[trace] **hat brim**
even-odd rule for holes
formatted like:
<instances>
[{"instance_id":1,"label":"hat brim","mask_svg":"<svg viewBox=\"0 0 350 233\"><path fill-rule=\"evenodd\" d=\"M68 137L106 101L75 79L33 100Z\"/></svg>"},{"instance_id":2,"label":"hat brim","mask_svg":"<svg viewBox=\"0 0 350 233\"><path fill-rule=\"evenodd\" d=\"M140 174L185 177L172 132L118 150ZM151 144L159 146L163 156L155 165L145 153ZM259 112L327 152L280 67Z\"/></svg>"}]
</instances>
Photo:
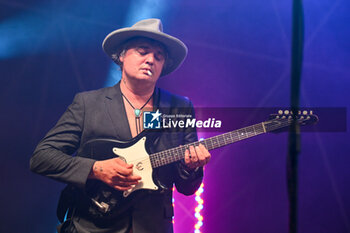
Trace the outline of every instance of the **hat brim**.
<instances>
[{"instance_id":1,"label":"hat brim","mask_svg":"<svg viewBox=\"0 0 350 233\"><path fill-rule=\"evenodd\" d=\"M181 65L185 58L187 54L187 47L183 42L176 38L165 33L161 32L155 32L132 28L123 28L114 31L107 35L102 44L103 49L108 56L112 57L112 53L113 54L128 40L135 37L144 37L152 39L159 42L164 45L167 50L168 59L166 64L160 76L164 76L174 71Z\"/></svg>"}]
</instances>

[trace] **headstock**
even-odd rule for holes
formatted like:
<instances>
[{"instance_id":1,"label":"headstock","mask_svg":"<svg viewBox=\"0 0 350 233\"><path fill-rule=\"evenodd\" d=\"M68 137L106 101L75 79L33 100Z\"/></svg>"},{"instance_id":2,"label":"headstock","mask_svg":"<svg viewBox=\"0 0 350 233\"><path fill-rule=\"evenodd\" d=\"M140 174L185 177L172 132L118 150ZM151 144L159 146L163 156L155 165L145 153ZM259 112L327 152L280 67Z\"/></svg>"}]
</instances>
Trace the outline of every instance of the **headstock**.
<instances>
[{"instance_id":1,"label":"headstock","mask_svg":"<svg viewBox=\"0 0 350 233\"><path fill-rule=\"evenodd\" d=\"M308 124L313 124L318 122L318 118L316 114L315 116L312 110L299 110L297 116L296 114L296 118L299 124L305 125ZM271 114L270 116L270 120L276 119L277 120L283 120L292 121L293 117L293 112L289 110L278 110L278 113L276 114Z\"/></svg>"},{"instance_id":2,"label":"headstock","mask_svg":"<svg viewBox=\"0 0 350 233\"><path fill-rule=\"evenodd\" d=\"M277 114L271 114L270 116L270 120L265 123L265 128L266 126L267 131L274 131L278 129L282 129L292 124L293 120L293 112L289 110L279 110ZM316 114L315 116L312 110L306 111L308 110L299 110L297 116L296 114L296 119L298 123L298 124L303 125L314 124L318 122L318 118Z\"/></svg>"}]
</instances>

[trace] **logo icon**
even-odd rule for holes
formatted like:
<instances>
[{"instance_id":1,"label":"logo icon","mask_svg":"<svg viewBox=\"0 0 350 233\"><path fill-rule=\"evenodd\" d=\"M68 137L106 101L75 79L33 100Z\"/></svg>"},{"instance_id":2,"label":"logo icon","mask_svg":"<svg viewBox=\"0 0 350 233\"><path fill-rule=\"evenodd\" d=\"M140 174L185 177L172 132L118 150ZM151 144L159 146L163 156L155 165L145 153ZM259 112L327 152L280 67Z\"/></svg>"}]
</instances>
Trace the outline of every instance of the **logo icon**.
<instances>
[{"instance_id":1,"label":"logo icon","mask_svg":"<svg viewBox=\"0 0 350 233\"><path fill-rule=\"evenodd\" d=\"M156 112L149 112L145 111L143 114L143 123L144 129L157 129L161 128L161 117L160 119L161 114L158 109Z\"/></svg>"}]
</instances>

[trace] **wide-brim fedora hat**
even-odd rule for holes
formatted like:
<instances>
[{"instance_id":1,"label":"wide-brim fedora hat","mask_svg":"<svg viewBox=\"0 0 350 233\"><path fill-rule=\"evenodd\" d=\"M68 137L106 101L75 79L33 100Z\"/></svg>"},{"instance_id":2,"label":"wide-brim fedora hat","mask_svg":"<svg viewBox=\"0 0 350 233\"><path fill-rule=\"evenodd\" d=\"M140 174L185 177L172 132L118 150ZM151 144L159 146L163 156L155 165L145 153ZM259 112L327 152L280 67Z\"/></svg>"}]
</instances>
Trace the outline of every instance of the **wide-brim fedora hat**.
<instances>
[{"instance_id":1,"label":"wide-brim fedora hat","mask_svg":"<svg viewBox=\"0 0 350 233\"><path fill-rule=\"evenodd\" d=\"M180 40L163 32L161 20L153 18L149 19L142 20L134 24L133 26L119 29L114 31L107 35L102 44L103 49L107 55L108 55L114 60L112 55L119 52L123 45L129 40L136 37L144 37L152 39L159 42L164 45L167 51L167 59L160 76L164 76L171 73L175 70L181 65L185 58L187 54L187 48L185 44Z\"/></svg>"}]
</instances>

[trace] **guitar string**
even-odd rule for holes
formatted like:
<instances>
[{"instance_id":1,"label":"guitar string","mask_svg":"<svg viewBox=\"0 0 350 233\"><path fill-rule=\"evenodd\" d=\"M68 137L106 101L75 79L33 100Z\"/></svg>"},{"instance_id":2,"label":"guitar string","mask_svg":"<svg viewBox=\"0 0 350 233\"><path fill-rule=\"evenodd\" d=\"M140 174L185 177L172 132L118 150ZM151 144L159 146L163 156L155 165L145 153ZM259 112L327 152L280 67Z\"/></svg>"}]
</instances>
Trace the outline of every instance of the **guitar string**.
<instances>
[{"instance_id":1,"label":"guitar string","mask_svg":"<svg viewBox=\"0 0 350 233\"><path fill-rule=\"evenodd\" d=\"M132 160L128 162L133 162L137 161L141 162L145 161L150 160L151 164L152 162L156 165L158 165L154 163L157 163L161 165L164 160L169 160L172 162L169 158L169 156L162 160L155 158L162 155L160 154L164 154L161 156L167 155L172 152L179 152L174 150L180 150L182 146L183 147L187 147L193 145L195 145L201 143L201 141L197 141L192 143L173 148L167 150L152 154L149 156L141 160ZM289 125L292 121L292 119L283 119L278 122L283 122L275 126L270 126L271 131L270 129L268 132L283 128ZM239 136L233 136L233 137L229 143L218 143L218 147L224 146L238 141L252 137L252 136L249 136L249 132L246 132L245 135L248 135L248 137L243 135L244 138L240 139L242 138L238 135ZM231 134L235 132L238 133L238 132L248 128L262 124L263 123L259 123L259 124L247 127L234 131L229 132L209 138L204 142L210 142L209 140L217 139L222 136L226 134L226 135ZM272 123L273 123L273 120L264 122L265 124ZM264 133L263 131L257 133L259 133L259 134ZM305 120L297 120L301 122ZM182 154L180 159L184 157ZM258 135L258 134L253 134L255 135L253 136ZM215 144L213 145L211 146L215 146ZM173 157L175 156L170 156Z\"/></svg>"},{"instance_id":2,"label":"guitar string","mask_svg":"<svg viewBox=\"0 0 350 233\"><path fill-rule=\"evenodd\" d=\"M165 155L169 154L167 153L173 154L170 152L174 152L174 150L180 150L182 146L183 147L193 146L202 142L204 145L203 141L198 141L191 143L159 152L152 154L147 157L142 157L144 158L140 160L138 159L130 160L129 163L136 162L144 162L148 160L152 163L156 165L158 165L154 163L160 163L165 160L163 160L156 159L156 157L161 155L159 154L163 153ZM292 121L292 119L283 119L278 122L282 122L282 123L275 126L270 126L271 131L270 129L268 132L283 128L289 125ZM229 132L209 138L204 140L206 142L204 143L211 141L215 138L216 139L218 139L224 135L226 135L236 133L245 129L262 124L263 123L260 123L255 125L246 127L241 129ZM245 139L249 138L254 136L250 136L243 138L238 135L239 136L235 136L231 137L232 142L226 143L220 144L222 143L218 143L218 147L221 147ZM262 122L266 124L270 123L273 123L274 119L270 121ZM180 160L184 157L182 154ZM305 120L299 120L298 121L302 122ZM246 132L245 135L249 134L250 133ZM263 131L258 134L264 133ZM217 148L217 147L215 147L210 150ZM173 162L177 161L178 160L174 160ZM212 146L214 146L213 143ZM167 158L164 159L166 160Z\"/></svg>"}]
</instances>

